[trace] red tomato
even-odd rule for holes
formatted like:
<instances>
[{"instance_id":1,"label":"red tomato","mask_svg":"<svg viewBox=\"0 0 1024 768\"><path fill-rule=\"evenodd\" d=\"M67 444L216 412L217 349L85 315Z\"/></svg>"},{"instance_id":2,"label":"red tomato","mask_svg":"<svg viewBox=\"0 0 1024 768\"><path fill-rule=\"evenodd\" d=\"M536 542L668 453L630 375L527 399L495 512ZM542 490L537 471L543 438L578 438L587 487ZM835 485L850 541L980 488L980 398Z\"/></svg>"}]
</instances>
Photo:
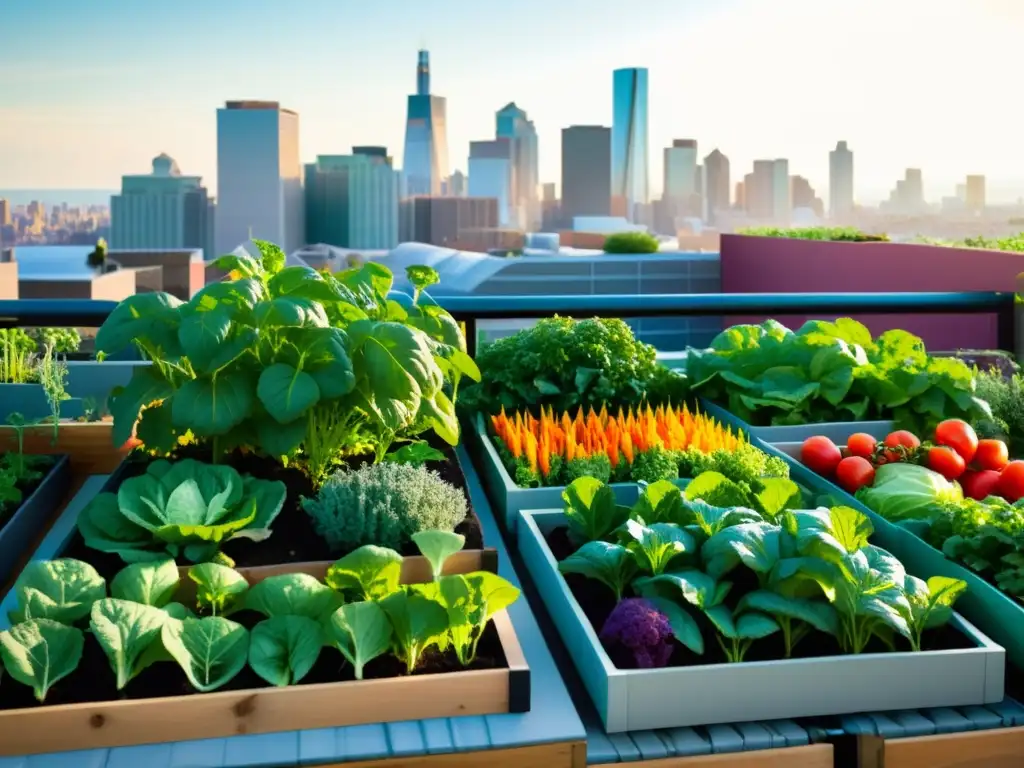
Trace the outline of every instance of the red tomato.
<instances>
[{"instance_id":1,"label":"red tomato","mask_svg":"<svg viewBox=\"0 0 1024 768\"><path fill-rule=\"evenodd\" d=\"M884 439L883 443L887 448L902 449L902 450L885 451L885 459L889 462L896 462L904 460L907 452L920 447L921 441L911 432L904 430L899 430L891 433Z\"/></svg>"},{"instance_id":2,"label":"red tomato","mask_svg":"<svg viewBox=\"0 0 1024 768\"><path fill-rule=\"evenodd\" d=\"M849 493L854 493L862 487L869 485L873 482L875 475L875 469L869 460L861 456L850 456L840 461L836 468L836 476L838 484Z\"/></svg>"},{"instance_id":3,"label":"red tomato","mask_svg":"<svg viewBox=\"0 0 1024 768\"><path fill-rule=\"evenodd\" d=\"M972 461L978 448L978 438L973 428L965 421L958 419L949 419L940 423L935 429L935 443L950 447L954 450L968 463Z\"/></svg>"},{"instance_id":4,"label":"red tomato","mask_svg":"<svg viewBox=\"0 0 1024 768\"><path fill-rule=\"evenodd\" d=\"M989 496L997 494L997 488L1000 478L1000 472L992 470L983 470L979 471L966 471L960 479L964 493L967 497L978 500L983 500Z\"/></svg>"},{"instance_id":5,"label":"red tomato","mask_svg":"<svg viewBox=\"0 0 1024 768\"><path fill-rule=\"evenodd\" d=\"M1024 496L1024 461L1020 460L1015 460L1008 463L1000 474L999 482L997 487L1000 495L1010 502L1015 502Z\"/></svg>"},{"instance_id":6,"label":"red tomato","mask_svg":"<svg viewBox=\"0 0 1024 768\"><path fill-rule=\"evenodd\" d=\"M865 433L855 433L848 438L847 445L847 451L850 456L857 456L869 459L872 457L877 443L876 439L870 435Z\"/></svg>"},{"instance_id":7,"label":"red tomato","mask_svg":"<svg viewBox=\"0 0 1024 768\"><path fill-rule=\"evenodd\" d=\"M804 441L800 454L801 461L816 473L826 476L831 476L842 459L841 451L829 438L822 436L812 436Z\"/></svg>"},{"instance_id":8,"label":"red tomato","mask_svg":"<svg viewBox=\"0 0 1024 768\"><path fill-rule=\"evenodd\" d=\"M939 473L949 480L954 480L963 474L966 466L962 457L949 446L938 446L928 449L927 466L934 471Z\"/></svg>"},{"instance_id":9,"label":"red tomato","mask_svg":"<svg viewBox=\"0 0 1024 768\"><path fill-rule=\"evenodd\" d=\"M985 439L978 441L977 450L974 456L974 461L979 470L992 470L1001 471L1007 464L1009 459L1007 446L1003 441L996 439Z\"/></svg>"}]
</instances>

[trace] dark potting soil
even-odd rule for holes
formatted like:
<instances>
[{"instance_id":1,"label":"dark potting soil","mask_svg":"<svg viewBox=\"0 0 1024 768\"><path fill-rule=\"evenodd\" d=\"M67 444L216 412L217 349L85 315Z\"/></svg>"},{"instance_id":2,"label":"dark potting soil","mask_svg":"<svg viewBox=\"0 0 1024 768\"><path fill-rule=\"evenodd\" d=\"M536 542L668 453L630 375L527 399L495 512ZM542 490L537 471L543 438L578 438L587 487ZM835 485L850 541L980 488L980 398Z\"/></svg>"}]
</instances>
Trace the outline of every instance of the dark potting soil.
<instances>
[{"instance_id":1,"label":"dark potting soil","mask_svg":"<svg viewBox=\"0 0 1024 768\"><path fill-rule=\"evenodd\" d=\"M159 662L140 673L121 691L116 690L116 680L107 657L93 636L87 632L82 659L74 672L54 685L43 703L35 701L32 688L7 679L0 686L0 710L122 700L134 700L199 694L191 686L178 664L172 661ZM472 670L502 669L508 667L497 630L491 622L480 637L474 662L467 667L461 666L452 648L442 654L434 646L423 653L413 675L444 674ZM297 685L354 681L353 668L334 647L324 647L312 669ZM399 677L406 675L405 665L388 653L370 662L364 667L364 680ZM239 691L272 687L247 665L238 675L216 691ZM261 615L248 611L230 617L250 629L263 619Z\"/></svg>"},{"instance_id":2,"label":"dark potting soil","mask_svg":"<svg viewBox=\"0 0 1024 768\"><path fill-rule=\"evenodd\" d=\"M615 596L609 588L598 581L576 574L565 574L564 578L574 597L598 634L616 605ZM670 667L726 663L725 655L715 638L715 628L700 611L694 610L689 613L698 625L704 639L705 653L698 655L676 642L673 653L668 663ZM811 658L844 655L835 637L813 630L793 647L792 658ZM922 651L958 649L974 647L962 633L947 625L927 632L922 637ZM784 645L781 632L753 642L744 659L748 661L780 660L784 658ZM756 575L747 569L737 568L726 578L734 584L725 602L733 608L742 595L757 588ZM577 551L568 537L567 528L561 527L550 532L545 538L556 560L561 561ZM631 651L613 642L604 645L610 659L620 669L637 668ZM885 644L874 638L862 653L866 654L891 652ZM910 651L910 645L904 638L896 636L896 651ZM625 597L634 597L627 586Z\"/></svg>"},{"instance_id":3,"label":"dark potting soil","mask_svg":"<svg viewBox=\"0 0 1024 768\"><path fill-rule=\"evenodd\" d=\"M331 552L326 543L314 530L310 517L301 507L301 499L316 494L307 476L297 468L286 468L273 459L236 451L223 461L242 473L269 480L280 480L287 487L287 496L283 509L272 525L272 536L261 542L239 539L225 543L223 552L235 561L236 567L249 567L297 562L334 561L346 552ZM451 446L441 444L433 446L445 453L445 460L427 462L426 467L435 471L446 481L463 491L467 501L468 515L454 530L466 537L464 550L483 549L482 527L472 507L464 473ZM97 552L87 547L77 530L60 557L80 559L93 565L102 576L109 579L126 565L119 556ZM196 446L185 446L173 458L191 458L208 462L211 457L209 449ZM144 472L148 456L131 457L130 473L136 475ZM402 555L418 555L419 551L411 541L402 550ZM355 467L372 460L369 456L350 459L347 465Z\"/></svg>"},{"instance_id":4,"label":"dark potting soil","mask_svg":"<svg viewBox=\"0 0 1024 768\"><path fill-rule=\"evenodd\" d=\"M56 458L52 456L43 455L39 456L25 456L25 460L40 476L29 481L18 481L15 486L21 491L22 501L16 504L0 504L0 532L35 491L46 479L50 471L56 463ZM45 510L47 514L53 510ZM6 462L6 455L3 460Z\"/></svg>"}]
</instances>

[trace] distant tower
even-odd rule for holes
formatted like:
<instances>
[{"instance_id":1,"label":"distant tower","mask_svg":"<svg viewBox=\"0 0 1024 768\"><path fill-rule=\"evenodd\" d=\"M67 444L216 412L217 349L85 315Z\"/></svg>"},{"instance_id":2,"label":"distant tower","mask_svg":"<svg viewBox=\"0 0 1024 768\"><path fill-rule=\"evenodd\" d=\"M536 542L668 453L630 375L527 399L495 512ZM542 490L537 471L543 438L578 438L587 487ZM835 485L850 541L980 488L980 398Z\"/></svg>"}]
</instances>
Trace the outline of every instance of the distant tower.
<instances>
[{"instance_id":1,"label":"distant tower","mask_svg":"<svg viewBox=\"0 0 1024 768\"><path fill-rule=\"evenodd\" d=\"M613 71L613 120L611 150L612 154L612 194L617 203L624 203L627 218L633 219L636 204L648 204L648 70L644 68L628 68Z\"/></svg>"},{"instance_id":2,"label":"distant tower","mask_svg":"<svg viewBox=\"0 0 1024 768\"><path fill-rule=\"evenodd\" d=\"M851 213L853 209L854 191L853 162L853 152L849 149L846 141L839 141L834 150L829 153L830 175L829 182L829 201L830 217L834 219L841 218Z\"/></svg>"},{"instance_id":3,"label":"distant tower","mask_svg":"<svg viewBox=\"0 0 1024 768\"><path fill-rule=\"evenodd\" d=\"M448 176L448 152L446 134L446 101L444 97L430 95L430 79L429 52L421 49L418 53L417 76L417 92L407 98L407 118L403 164L403 179L406 196L441 194L442 181Z\"/></svg>"},{"instance_id":4,"label":"distant tower","mask_svg":"<svg viewBox=\"0 0 1024 768\"><path fill-rule=\"evenodd\" d=\"M730 162L726 155L716 148L704 158L704 181L706 209L707 213L706 220L714 225L718 213L727 211L730 207L731 184L730 179Z\"/></svg>"}]
</instances>

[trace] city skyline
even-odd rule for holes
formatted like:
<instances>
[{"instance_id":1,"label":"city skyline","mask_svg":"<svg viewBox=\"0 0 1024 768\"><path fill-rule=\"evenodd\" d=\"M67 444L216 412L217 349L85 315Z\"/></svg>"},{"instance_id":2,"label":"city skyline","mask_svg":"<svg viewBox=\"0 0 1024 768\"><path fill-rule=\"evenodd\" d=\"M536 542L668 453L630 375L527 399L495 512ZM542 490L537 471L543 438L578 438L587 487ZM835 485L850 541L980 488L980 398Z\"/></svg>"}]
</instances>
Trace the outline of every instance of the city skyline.
<instances>
[{"instance_id":1,"label":"city skyline","mask_svg":"<svg viewBox=\"0 0 1024 768\"><path fill-rule=\"evenodd\" d=\"M991 103L1009 98L1001 73L1011 73L1014 27L1024 20L1024 7L1000 0L904 0L896 7L878 0L839 2L725 0L715 4L650 0L642 15L603 0L555 4L523 0L507 20L464 0L449 0L387 16L394 4L356 12L316 0L306 4L299 19L264 1L244 4L246 22L237 22L243 4L229 0L201 13L193 0L144 8L97 0L87 9L54 0L52 24L40 25L29 7L7 10L8 32L0 33L0 74L9 95L0 111L0 188L117 188L120 175L144 172L155 153L166 152L217 192L215 110L229 99L273 99L302 115L299 139L302 163L361 144L385 145L401 168L406 99L416 89L411 60L420 46L432 51L432 92L448 99L449 170L466 169L469 142L493 135L493 113L512 100L529 113L538 130L540 181L560 181L560 130L571 125L612 125L611 71L620 67L646 67L650 71L650 196L661 195L661 150L677 138L695 138L703 153L717 147L729 157L735 173L744 172L757 159L784 157L824 195L828 188L828 152L842 139L857 149L857 202L881 201L908 167L923 169L927 197L947 196L969 173L986 175L990 203L1016 199L1024 186L1013 121L985 121L983 143L977 114L959 103ZM282 42L294 31L332 28L343 31L336 52ZM494 45L530 39L529 53L511 67L493 57ZM246 44L233 48L211 34L230 25ZM204 52L191 60L181 56L183 39ZM875 46L892 50L884 58L868 53Z\"/></svg>"}]
</instances>

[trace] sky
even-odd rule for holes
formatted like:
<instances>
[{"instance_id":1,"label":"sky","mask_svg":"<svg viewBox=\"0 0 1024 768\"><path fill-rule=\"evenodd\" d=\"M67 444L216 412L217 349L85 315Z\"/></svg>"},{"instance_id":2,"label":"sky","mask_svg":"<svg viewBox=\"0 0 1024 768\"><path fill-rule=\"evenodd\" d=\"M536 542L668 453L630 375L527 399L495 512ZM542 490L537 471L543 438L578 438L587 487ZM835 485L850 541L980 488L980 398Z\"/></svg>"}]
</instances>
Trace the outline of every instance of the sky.
<instances>
[{"instance_id":1,"label":"sky","mask_svg":"<svg viewBox=\"0 0 1024 768\"><path fill-rule=\"evenodd\" d=\"M202 176L216 190L216 109L229 99L273 99L300 114L300 146L303 163L320 154L346 154L357 144L386 145L401 164L406 95L414 91L417 48L430 49L433 93L447 97L450 170L466 168L469 142L494 136L494 112L512 100L528 112L538 130L541 181L560 181L560 130L571 124L611 124L612 69L629 66L649 67L650 178L652 196L662 189L662 149L675 138L696 138L701 156L718 147L730 158L733 181L750 171L754 159L788 157L791 173L807 176L820 195L827 196L829 151L843 138L855 152L855 189L861 203L883 199L907 167L922 167L929 197L949 196L968 173L986 174L991 202L1024 196L1024 154L1021 150L1018 43L1024 33L1024 0L493 0L50 0L44 3L4 3L0 36L0 189L118 189L121 175L148 172L153 156L167 151L186 174Z\"/></svg>"}]
</instances>

